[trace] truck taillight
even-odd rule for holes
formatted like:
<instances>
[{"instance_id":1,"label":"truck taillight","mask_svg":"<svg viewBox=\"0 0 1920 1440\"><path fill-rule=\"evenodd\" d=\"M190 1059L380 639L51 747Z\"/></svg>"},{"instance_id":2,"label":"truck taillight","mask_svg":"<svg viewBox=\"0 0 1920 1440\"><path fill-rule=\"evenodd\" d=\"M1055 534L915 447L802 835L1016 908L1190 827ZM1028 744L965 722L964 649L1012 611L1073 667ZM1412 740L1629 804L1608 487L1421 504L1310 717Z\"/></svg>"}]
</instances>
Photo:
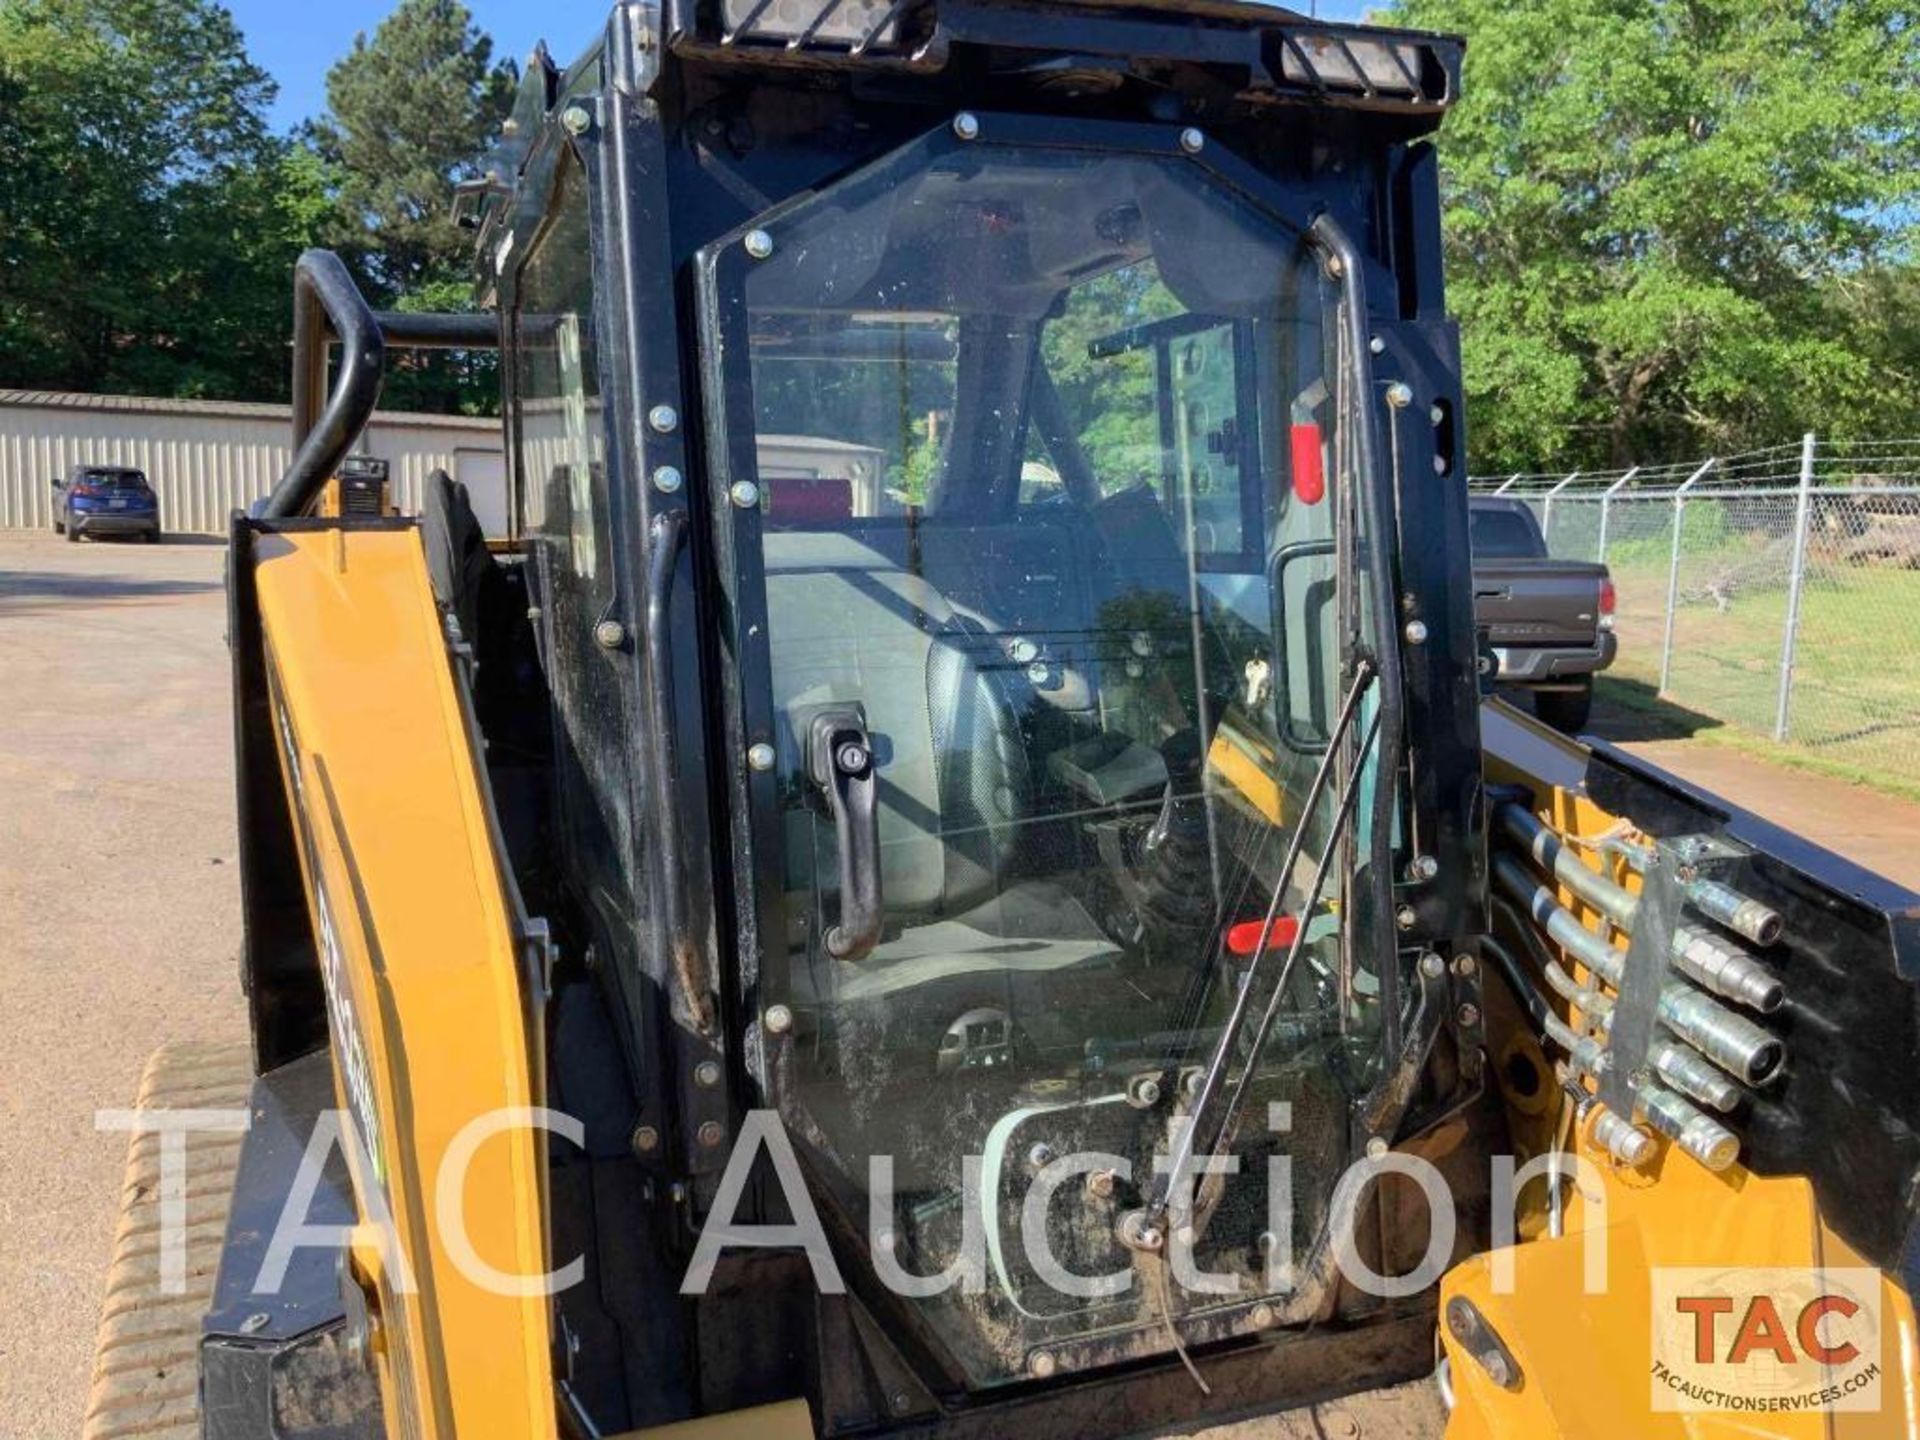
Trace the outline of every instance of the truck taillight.
<instances>
[{"instance_id":1,"label":"truck taillight","mask_svg":"<svg viewBox=\"0 0 1920 1440\"><path fill-rule=\"evenodd\" d=\"M1604 630L1611 630L1614 625L1617 606L1617 594L1615 585L1611 578L1602 578L1600 587L1599 608L1599 627Z\"/></svg>"}]
</instances>

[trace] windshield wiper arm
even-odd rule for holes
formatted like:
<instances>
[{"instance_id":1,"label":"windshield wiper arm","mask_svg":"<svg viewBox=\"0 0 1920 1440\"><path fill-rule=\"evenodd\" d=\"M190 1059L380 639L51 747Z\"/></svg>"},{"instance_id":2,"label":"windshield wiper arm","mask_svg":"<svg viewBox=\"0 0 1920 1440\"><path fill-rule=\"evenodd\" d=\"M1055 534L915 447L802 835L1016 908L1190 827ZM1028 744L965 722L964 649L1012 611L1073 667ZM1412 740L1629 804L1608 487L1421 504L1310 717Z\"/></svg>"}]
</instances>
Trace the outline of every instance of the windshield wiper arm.
<instances>
[{"instance_id":1,"label":"windshield wiper arm","mask_svg":"<svg viewBox=\"0 0 1920 1440\"><path fill-rule=\"evenodd\" d=\"M1263 1014L1242 1075L1223 1104L1227 1072L1243 1034L1259 978L1273 953L1267 948L1306 837L1306 828L1316 810L1364 698L1378 676L1372 663L1362 657L1329 741L1300 809L1301 821L1290 841L1269 902L1258 945L1238 989L1231 1013L1213 1048L1187 1121L1177 1136L1170 1165L1157 1178L1145 1206L1120 1218L1117 1236L1132 1249L1154 1250L1165 1237L1165 1220L1174 1196L1183 1193L1197 1154L1213 1155L1223 1138L1231 1134L1246 1100L1254 1068L1277 1015L1285 987L1308 939L1308 919L1324 887L1335 849L1353 812L1369 755L1380 732L1382 709L1376 709L1347 780L1315 868L1296 931ZM1203 1150L1195 1147L1204 1123L1209 1141Z\"/></svg>"}]
</instances>

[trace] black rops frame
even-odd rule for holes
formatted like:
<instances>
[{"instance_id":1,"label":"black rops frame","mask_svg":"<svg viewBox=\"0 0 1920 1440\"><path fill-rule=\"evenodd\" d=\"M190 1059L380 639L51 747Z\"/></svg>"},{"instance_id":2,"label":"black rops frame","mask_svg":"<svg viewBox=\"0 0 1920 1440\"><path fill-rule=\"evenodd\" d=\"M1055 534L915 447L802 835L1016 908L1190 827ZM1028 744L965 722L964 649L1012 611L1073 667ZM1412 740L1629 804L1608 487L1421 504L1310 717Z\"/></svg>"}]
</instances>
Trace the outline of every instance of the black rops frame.
<instances>
[{"instance_id":1,"label":"black rops frame","mask_svg":"<svg viewBox=\"0 0 1920 1440\"><path fill-rule=\"evenodd\" d=\"M1415 969L1405 961L1422 942L1451 942L1463 933L1456 919L1478 908L1467 885L1479 861L1465 861L1478 808L1477 730L1432 721L1433 684L1408 684L1401 714L1403 622L1429 615L1424 652L1438 670L1472 675L1472 628L1456 600L1466 592L1445 564L1426 568L1416 591L1402 577L1403 534L1447 533L1430 513L1457 497L1464 549L1464 494L1437 498L1410 483L1388 458L1415 455L1431 466L1432 452L1386 430L1380 418L1393 377L1379 373L1399 348L1401 316L1371 310L1369 297L1404 294L1391 267L1352 243L1327 209L1325 192L1269 176L1211 140L1194 153L1178 126L978 112L975 139L942 125L838 178L836 187L883 175L888 168L986 146L1127 153L1200 165L1220 185L1314 247L1343 291L1343 309L1351 311L1356 364L1375 369L1364 402L1363 466L1374 482L1362 508L1371 545L1386 547L1386 566L1371 567L1382 645L1375 659L1387 681L1383 772L1401 777L1383 792L1374 833L1386 833L1397 794L1413 805L1455 805L1460 812L1409 826L1408 842L1449 836L1461 863L1428 881L1377 876L1375 945L1403 961L1380 966L1390 983ZM808 191L783 201L702 247L695 256L714 562L725 608L719 673L733 810L736 895L742 1012L755 1020L788 1001L786 956L769 957L766 938L787 935L776 772L753 770L747 756L753 745L777 745L759 507L731 503L733 484L758 480L752 425L729 422L753 413L749 367L727 361L747 351L744 275L756 264L741 242L749 231L765 228L778 240L780 221L808 207L820 192ZM1445 983L1421 982L1412 1018L1418 1033L1400 1034L1403 1012L1395 990L1384 985L1383 1077L1368 1101L1354 1107L1355 1141L1399 1132L1433 1036L1454 1014ZM747 1067L807 1150L808 1127L791 1084L791 1038L751 1022L745 1044ZM1415 366L1426 394L1457 406L1457 368ZM1441 749L1407 776L1405 736ZM810 1167L836 1204L849 1202L832 1168ZM1433 777L1471 772L1472 783L1433 784ZM1398 923L1395 914L1411 904L1413 924Z\"/></svg>"}]
</instances>

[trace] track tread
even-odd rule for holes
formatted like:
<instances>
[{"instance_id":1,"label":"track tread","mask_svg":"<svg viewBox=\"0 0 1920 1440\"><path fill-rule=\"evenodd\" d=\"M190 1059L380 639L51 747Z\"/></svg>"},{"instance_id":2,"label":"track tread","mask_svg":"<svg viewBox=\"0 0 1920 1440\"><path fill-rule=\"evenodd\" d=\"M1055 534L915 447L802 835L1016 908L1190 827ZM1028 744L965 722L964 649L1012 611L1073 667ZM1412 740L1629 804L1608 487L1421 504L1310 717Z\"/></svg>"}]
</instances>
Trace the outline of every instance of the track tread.
<instances>
[{"instance_id":1,"label":"track tread","mask_svg":"<svg viewBox=\"0 0 1920 1440\"><path fill-rule=\"evenodd\" d=\"M198 1353L201 1320L209 1305L224 1238L230 1195L243 1137L239 1133L190 1135L186 1148L186 1292L167 1295L160 1290L160 1140L156 1134L131 1138L111 1267L105 1286L92 1381L81 1440L199 1440ZM252 1083L251 1055L245 1046L191 1043L164 1046L149 1059L138 1089L135 1109L235 1110L247 1107Z\"/></svg>"}]
</instances>

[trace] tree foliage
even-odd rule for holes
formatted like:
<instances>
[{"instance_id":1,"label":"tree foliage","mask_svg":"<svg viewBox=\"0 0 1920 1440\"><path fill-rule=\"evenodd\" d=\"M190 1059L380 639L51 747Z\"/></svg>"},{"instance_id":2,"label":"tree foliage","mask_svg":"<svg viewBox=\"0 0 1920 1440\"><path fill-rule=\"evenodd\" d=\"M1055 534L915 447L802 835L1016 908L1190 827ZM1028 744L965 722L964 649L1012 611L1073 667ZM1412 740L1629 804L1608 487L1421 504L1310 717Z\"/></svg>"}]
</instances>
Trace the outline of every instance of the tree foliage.
<instances>
[{"instance_id":1,"label":"tree foliage","mask_svg":"<svg viewBox=\"0 0 1920 1440\"><path fill-rule=\"evenodd\" d=\"M266 127L274 84L249 58L228 12L204 0L0 0L0 384L182 394L259 394L260 376L284 373L285 275L319 198L311 176Z\"/></svg>"},{"instance_id":2,"label":"tree foliage","mask_svg":"<svg viewBox=\"0 0 1920 1440\"><path fill-rule=\"evenodd\" d=\"M1475 464L1492 468L1630 461L1770 442L1813 427L1829 434L1911 427L1920 417L1910 341L1901 355L1888 310L1864 301L1870 290L1911 292L1911 220L1920 174L1920 30L1903 0L1398 0L1395 22L1468 35L1464 96L1441 133L1451 302L1463 325Z\"/></svg>"},{"instance_id":3,"label":"tree foliage","mask_svg":"<svg viewBox=\"0 0 1920 1440\"><path fill-rule=\"evenodd\" d=\"M454 279L464 284L470 272L470 244L448 221L457 181L477 175L480 161L511 107L517 75L513 65L494 63L491 40L475 28L468 8L457 0L401 0L370 37L363 32L327 76L328 113L312 129L316 147L339 177L336 242L356 257L366 276L393 301Z\"/></svg>"}]
</instances>

